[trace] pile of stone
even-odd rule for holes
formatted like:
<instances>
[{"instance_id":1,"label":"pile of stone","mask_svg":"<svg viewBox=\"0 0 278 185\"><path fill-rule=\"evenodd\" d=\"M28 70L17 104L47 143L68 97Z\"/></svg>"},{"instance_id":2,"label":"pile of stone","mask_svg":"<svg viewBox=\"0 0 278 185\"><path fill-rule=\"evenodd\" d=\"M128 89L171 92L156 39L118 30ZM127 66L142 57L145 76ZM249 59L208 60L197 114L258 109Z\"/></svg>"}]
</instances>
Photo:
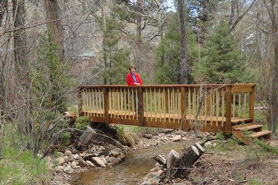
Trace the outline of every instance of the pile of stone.
<instances>
[{"instance_id":1,"label":"pile of stone","mask_svg":"<svg viewBox=\"0 0 278 185\"><path fill-rule=\"evenodd\" d=\"M91 168L101 167L103 168L115 165L116 164L123 160L126 156L122 150L121 148L116 147L112 145L110 145L106 148L102 146L96 146L87 151L80 153L73 154L70 150L67 150L63 153L58 153L59 157L53 160L52 161L52 169L56 172L64 172L69 174L80 171L82 166L82 170L85 170Z\"/></svg>"}]
</instances>

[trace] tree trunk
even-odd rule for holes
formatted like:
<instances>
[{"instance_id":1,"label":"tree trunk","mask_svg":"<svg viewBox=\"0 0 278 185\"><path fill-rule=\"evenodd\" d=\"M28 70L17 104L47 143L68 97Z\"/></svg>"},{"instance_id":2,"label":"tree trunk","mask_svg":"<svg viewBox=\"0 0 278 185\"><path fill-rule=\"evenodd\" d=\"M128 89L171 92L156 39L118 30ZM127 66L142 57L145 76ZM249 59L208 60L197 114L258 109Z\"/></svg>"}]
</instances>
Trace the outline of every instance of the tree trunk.
<instances>
[{"instance_id":1,"label":"tree trunk","mask_svg":"<svg viewBox=\"0 0 278 185\"><path fill-rule=\"evenodd\" d=\"M59 0L44 0L45 9L46 13L46 20L48 21L47 26L47 28L49 36L50 41L53 46L57 48L57 56L58 56L60 61L62 62L64 59L64 53L63 40L62 25L61 25L59 12L60 12L58 1Z\"/></svg>"},{"instance_id":2,"label":"tree trunk","mask_svg":"<svg viewBox=\"0 0 278 185\"><path fill-rule=\"evenodd\" d=\"M136 30L135 47L135 61L138 68L140 71L142 68L141 51L142 47L142 38L141 40L142 34L142 4L142 0L137 0L137 13Z\"/></svg>"},{"instance_id":3,"label":"tree trunk","mask_svg":"<svg viewBox=\"0 0 278 185\"><path fill-rule=\"evenodd\" d=\"M188 82L188 67L189 67L186 54L186 46L187 40L185 20L184 13L184 0L178 0L179 18L180 24L181 40L181 44L179 60L179 82L180 84L184 84Z\"/></svg>"},{"instance_id":4,"label":"tree trunk","mask_svg":"<svg viewBox=\"0 0 278 185\"><path fill-rule=\"evenodd\" d=\"M7 5L7 0L0 0L0 26L1 28L2 24L5 12L6 12L7 7L8 3Z\"/></svg>"},{"instance_id":5,"label":"tree trunk","mask_svg":"<svg viewBox=\"0 0 278 185\"><path fill-rule=\"evenodd\" d=\"M102 27L102 31L103 35L102 39L103 43L102 41L103 46L102 46L103 51L101 52L103 52L104 68L105 68L104 70L105 72L103 80L104 80L104 84L107 85L110 80L108 80L108 76L107 74L109 73L110 75L110 69L107 67L109 67L108 62L108 53L106 41L106 22L105 11L104 13L105 9L106 0L102 0L101 10L101 14L102 22L101 21ZM108 73L107 72L108 70Z\"/></svg>"},{"instance_id":6,"label":"tree trunk","mask_svg":"<svg viewBox=\"0 0 278 185\"><path fill-rule=\"evenodd\" d=\"M277 1L275 0L264 0L263 2L267 10L268 14L271 24L271 31L273 50L274 54L274 58L271 64L271 87L269 103L270 107L270 128L273 134L276 135L276 131L278 119L278 8Z\"/></svg>"},{"instance_id":7,"label":"tree trunk","mask_svg":"<svg viewBox=\"0 0 278 185\"><path fill-rule=\"evenodd\" d=\"M17 116L19 123L19 131L26 134L31 132L31 122L29 116L30 103L28 96L28 91L30 83L29 80L29 72L27 58L27 38L26 31L24 29L14 32L14 58L15 64L16 80L17 96L16 100L17 102L17 106L21 108L18 110ZM15 28L24 27L25 25L26 14L25 9L25 0L12 0L13 6L14 26Z\"/></svg>"},{"instance_id":8,"label":"tree trunk","mask_svg":"<svg viewBox=\"0 0 278 185\"><path fill-rule=\"evenodd\" d=\"M276 131L278 119L278 37L278 26L276 20L274 20L272 24L272 31L274 38L273 37L274 55L274 59L272 73L272 97L271 104L272 104L271 108L272 114L271 114L273 119L272 120L272 127L271 129L273 134L275 135L277 134ZM278 13L276 16L277 17Z\"/></svg>"}]
</instances>

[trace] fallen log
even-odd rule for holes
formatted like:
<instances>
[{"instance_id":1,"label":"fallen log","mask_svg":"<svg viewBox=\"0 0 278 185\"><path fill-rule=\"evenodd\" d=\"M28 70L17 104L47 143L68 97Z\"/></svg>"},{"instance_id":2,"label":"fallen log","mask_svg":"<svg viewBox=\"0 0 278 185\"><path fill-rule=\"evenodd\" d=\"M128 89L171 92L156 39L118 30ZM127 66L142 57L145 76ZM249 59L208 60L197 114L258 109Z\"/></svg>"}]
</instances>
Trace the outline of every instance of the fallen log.
<instances>
[{"instance_id":1,"label":"fallen log","mask_svg":"<svg viewBox=\"0 0 278 185\"><path fill-rule=\"evenodd\" d=\"M180 175L184 177L188 177L190 170L194 164L205 152L204 148L198 143L196 143L190 147L183 153L179 162L179 167L181 168Z\"/></svg>"},{"instance_id":2,"label":"fallen log","mask_svg":"<svg viewBox=\"0 0 278 185\"><path fill-rule=\"evenodd\" d=\"M174 176L177 177L187 177L190 173L191 169L198 159L205 153L205 149L198 143L196 143L192 145L187 149L180 155L179 153L174 150L171 150L167 157L166 161L166 165L165 163L165 159L163 156L159 155L154 156L153 159L157 161L159 163L163 165L164 169L164 178L166 177L170 179Z\"/></svg>"}]
</instances>

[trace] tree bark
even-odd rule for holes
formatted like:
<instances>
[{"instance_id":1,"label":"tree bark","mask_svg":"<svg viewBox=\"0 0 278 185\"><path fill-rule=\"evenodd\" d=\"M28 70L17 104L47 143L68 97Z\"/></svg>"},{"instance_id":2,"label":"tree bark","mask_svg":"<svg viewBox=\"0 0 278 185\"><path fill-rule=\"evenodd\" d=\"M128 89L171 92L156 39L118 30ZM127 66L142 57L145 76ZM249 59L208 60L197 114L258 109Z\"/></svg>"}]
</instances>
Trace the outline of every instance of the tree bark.
<instances>
[{"instance_id":1,"label":"tree bark","mask_svg":"<svg viewBox=\"0 0 278 185\"><path fill-rule=\"evenodd\" d=\"M271 129L273 134L275 135L277 134L276 131L278 119L278 37L278 17L278 12L277 15L274 14L272 22L272 28L273 40L274 54L274 58L272 72L272 86L273 84L272 91L272 99L271 104L272 104L271 108L273 120L272 118L272 127Z\"/></svg>"},{"instance_id":2,"label":"tree bark","mask_svg":"<svg viewBox=\"0 0 278 185\"><path fill-rule=\"evenodd\" d=\"M137 15L136 26L136 30L135 47L135 61L138 68L140 71L142 68L141 52L142 46L142 38L141 40L142 34L142 13L143 7L142 9L143 3L142 5L142 0L137 0Z\"/></svg>"},{"instance_id":3,"label":"tree bark","mask_svg":"<svg viewBox=\"0 0 278 185\"><path fill-rule=\"evenodd\" d=\"M278 119L278 5L276 0L263 0L264 5L267 10L269 18L270 18L271 26L270 30L271 30L272 41L274 56L273 60L271 64L271 89L269 102L270 108L270 128L273 134L276 135L276 131Z\"/></svg>"},{"instance_id":4,"label":"tree bark","mask_svg":"<svg viewBox=\"0 0 278 185\"><path fill-rule=\"evenodd\" d=\"M28 96L28 91L30 83L29 78L29 71L27 59L27 37L25 29L14 32L14 57L16 77L17 98L16 101L18 107L21 107L17 114L17 116L19 123L19 131L26 134L31 132L31 122L29 117L30 103ZM12 0L13 7L14 25L15 29L21 27L25 26L26 19L25 4L25 0Z\"/></svg>"},{"instance_id":5,"label":"tree bark","mask_svg":"<svg viewBox=\"0 0 278 185\"><path fill-rule=\"evenodd\" d=\"M178 0L179 18L180 24L181 40L181 44L179 60L179 82L180 84L184 84L188 82L188 64L186 52L186 45L187 41L186 28L184 12L184 0Z\"/></svg>"},{"instance_id":6,"label":"tree bark","mask_svg":"<svg viewBox=\"0 0 278 185\"><path fill-rule=\"evenodd\" d=\"M49 36L50 41L57 49L57 53L60 61L62 62L64 59L64 53L63 38L62 27L60 17L60 13L59 15L60 10L58 2L58 0L44 0L45 9L46 13L46 20L48 21L52 21L47 24L47 28Z\"/></svg>"},{"instance_id":7,"label":"tree bark","mask_svg":"<svg viewBox=\"0 0 278 185\"><path fill-rule=\"evenodd\" d=\"M108 65L108 51L106 41L107 37L106 39L106 21L105 12L104 12L105 10L106 0L102 0L101 10L101 14L102 22L101 20L102 27L102 31L103 35L102 39L103 43L102 41L103 46L102 46L103 51L101 52L103 52L103 56L105 72L103 80L104 80L104 84L107 85L109 84L107 83L111 81L111 78L108 79L107 71L108 71L110 77L110 70L112 70L108 68L110 68L110 65Z\"/></svg>"},{"instance_id":8,"label":"tree bark","mask_svg":"<svg viewBox=\"0 0 278 185\"><path fill-rule=\"evenodd\" d=\"M0 0L0 28L2 25L3 19L7 8L8 2L7 0Z\"/></svg>"}]
</instances>

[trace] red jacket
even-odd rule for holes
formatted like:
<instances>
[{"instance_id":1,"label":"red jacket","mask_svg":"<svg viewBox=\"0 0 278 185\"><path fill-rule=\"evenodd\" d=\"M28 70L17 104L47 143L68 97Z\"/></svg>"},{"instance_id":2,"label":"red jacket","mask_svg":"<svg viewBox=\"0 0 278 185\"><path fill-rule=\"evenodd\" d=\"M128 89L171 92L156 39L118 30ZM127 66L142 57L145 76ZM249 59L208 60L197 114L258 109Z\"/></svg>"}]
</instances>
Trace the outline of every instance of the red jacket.
<instances>
[{"instance_id":1,"label":"red jacket","mask_svg":"<svg viewBox=\"0 0 278 185\"><path fill-rule=\"evenodd\" d=\"M126 82L128 86L136 85L133 83L135 83L131 73L128 73L126 77ZM137 83L140 83L138 84L142 85L142 81L140 75L136 73L135 72L135 76Z\"/></svg>"}]
</instances>

